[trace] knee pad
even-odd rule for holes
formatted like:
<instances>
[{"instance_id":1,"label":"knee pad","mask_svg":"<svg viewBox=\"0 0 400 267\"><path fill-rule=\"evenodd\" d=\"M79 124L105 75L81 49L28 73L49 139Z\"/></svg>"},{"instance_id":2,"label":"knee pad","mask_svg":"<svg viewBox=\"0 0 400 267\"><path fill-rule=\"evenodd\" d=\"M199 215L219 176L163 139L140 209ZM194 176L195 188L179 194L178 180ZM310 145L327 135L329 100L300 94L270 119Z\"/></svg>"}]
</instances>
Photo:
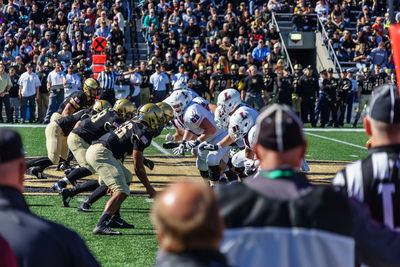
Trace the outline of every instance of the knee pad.
<instances>
[{"instance_id":1,"label":"knee pad","mask_svg":"<svg viewBox=\"0 0 400 267\"><path fill-rule=\"evenodd\" d=\"M210 177L209 176L209 175L208 171L201 171L200 169L200 173L201 177L206 178Z\"/></svg>"},{"instance_id":2,"label":"knee pad","mask_svg":"<svg viewBox=\"0 0 400 267\"><path fill-rule=\"evenodd\" d=\"M208 171L209 179L212 181L219 181L220 173L220 166L218 165L214 165L216 166L208 166Z\"/></svg>"}]
</instances>

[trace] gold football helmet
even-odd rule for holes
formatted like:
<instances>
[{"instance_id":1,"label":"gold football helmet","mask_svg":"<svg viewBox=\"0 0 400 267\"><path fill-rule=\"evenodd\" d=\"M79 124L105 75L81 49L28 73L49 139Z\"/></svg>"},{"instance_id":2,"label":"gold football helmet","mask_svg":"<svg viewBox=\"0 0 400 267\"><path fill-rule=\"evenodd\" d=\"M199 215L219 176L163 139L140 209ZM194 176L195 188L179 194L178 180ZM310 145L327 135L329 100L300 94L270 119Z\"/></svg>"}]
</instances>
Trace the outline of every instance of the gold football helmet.
<instances>
[{"instance_id":1,"label":"gold football helmet","mask_svg":"<svg viewBox=\"0 0 400 267\"><path fill-rule=\"evenodd\" d=\"M116 101L113 108L124 120L128 120L131 119L135 111L135 108L133 104L129 100L125 99L120 99Z\"/></svg>"},{"instance_id":2,"label":"gold football helmet","mask_svg":"<svg viewBox=\"0 0 400 267\"><path fill-rule=\"evenodd\" d=\"M174 118L174 113L172 107L168 104L164 102L160 102L155 104L162 110L164 116L163 116L165 121L163 122L164 124L165 125Z\"/></svg>"},{"instance_id":3,"label":"gold football helmet","mask_svg":"<svg viewBox=\"0 0 400 267\"><path fill-rule=\"evenodd\" d=\"M303 68L301 64L297 64L294 66L294 70L303 70Z\"/></svg>"},{"instance_id":4,"label":"gold football helmet","mask_svg":"<svg viewBox=\"0 0 400 267\"><path fill-rule=\"evenodd\" d=\"M155 104L151 103L150 103L140 106L139 108L137 118L138 121L144 123L152 130L158 133L159 134L164 126L164 117L163 112L160 107Z\"/></svg>"},{"instance_id":5,"label":"gold football helmet","mask_svg":"<svg viewBox=\"0 0 400 267\"><path fill-rule=\"evenodd\" d=\"M240 67L236 64L232 64L231 69L230 67L231 71L238 70L239 68Z\"/></svg>"},{"instance_id":6,"label":"gold football helmet","mask_svg":"<svg viewBox=\"0 0 400 267\"><path fill-rule=\"evenodd\" d=\"M92 109L97 112L99 112L106 109L111 108L112 108L111 104L106 100L99 100L93 105Z\"/></svg>"},{"instance_id":7,"label":"gold football helmet","mask_svg":"<svg viewBox=\"0 0 400 267\"><path fill-rule=\"evenodd\" d=\"M224 70L225 68L226 67L222 64L218 64L216 68L218 70Z\"/></svg>"},{"instance_id":8,"label":"gold football helmet","mask_svg":"<svg viewBox=\"0 0 400 267\"><path fill-rule=\"evenodd\" d=\"M272 65L267 63L265 64L264 64L263 68L266 69L272 69Z\"/></svg>"},{"instance_id":9,"label":"gold football helmet","mask_svg":"<svg viewBox=\"0 0 400 267\"><path fill-rule=\"evenodd\" d=\"M97 95L100 88L99 83L93 78L89 78L85 80L83 86L83 90L86 94L88 96L92 98L95 98Z\"/></svg>"}]
</instances>

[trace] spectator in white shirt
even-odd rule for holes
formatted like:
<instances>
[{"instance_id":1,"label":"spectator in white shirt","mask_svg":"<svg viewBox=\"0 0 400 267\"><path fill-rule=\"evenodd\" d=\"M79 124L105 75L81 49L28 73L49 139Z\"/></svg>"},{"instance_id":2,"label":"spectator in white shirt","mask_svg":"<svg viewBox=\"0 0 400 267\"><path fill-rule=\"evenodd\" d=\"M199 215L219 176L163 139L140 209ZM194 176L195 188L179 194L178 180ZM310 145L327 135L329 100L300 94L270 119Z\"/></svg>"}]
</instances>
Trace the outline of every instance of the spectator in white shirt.
<instances>
[{"instance_id":1,"label":"spectator in white shirt","mask_svg":"<svg viewBox=\"0 0 400 267\"><path fill-rule=\"evenodd\" d=\"M39 94L39 88L41 84L39 79L37 75L33 72L34 68L33 63L29 63L26 65L27 71L22 74L18 81L19 87L19 97L21 101L21 123L25 123L24 122L26 118L27 107L28 101L29 103L30 114L29 121L30 123L34 122L35 118L36 103L34 102L38 100Z\"/></svg>"},{"instance_id":2,"label":"spectator in white shirt","mask_svg":"<svg viewBox=\"0 0 400 267\"><path fill-rule=\"evenodd\" d=\"M153 103L161 102L165 99L167 92L169 88L169 79L167 75L163 72L161 70L161 66L158 62L155 66L156 72L150 76L150 82L153 86L153 91L154 89L153 96Z\"/></svg>"},{"instance_id":3,"label":"spectator in white shirt","mask_svg":"<svg viewBox=\"0 0 400 267\"><path fill-rule=\"evenodd\" d=\"M69 65L67 69L67 73L64 78L64 90L65 98L67 98L74 92L79 90L81 86L81 81L79 77L76 73L74 73L73 65Z\"/></svg>"},{"instance_id":4,"label":"spectator in white shirt","mask_svg":"<svg viewBox=\"0 0 400 267\"><path fill-rule=\"evenodd\" d=\"M131 84L133 87L133 91L131 97L131 101L135 103L135 105L137 108L141 105L140 96L140 86L142 83L142 76L138 73L138 69L135 69L135 72L132 74L125 76L130 79ZM130 71L133 71L134 69L132 65L130 65L129 68Z\"/></svg>"},{"instance_id":5,"label":"spectator in white shirt","mask_svg":"<svg viewBox=\"0 0 400 267\"><path fill-rule=\"evenodd\" d=\"M64 80L65 74L62 70L62 66L60 62L56 62L55 65L55 69L49 73L47 80L47 87L50 92L48 109L46 115L44 123L46 124L50 122L50 119L53 113L58 109L59 105L63 102L64 98ZM53 118L56 119L58 118Z\"/></svg>"}]
</instances>

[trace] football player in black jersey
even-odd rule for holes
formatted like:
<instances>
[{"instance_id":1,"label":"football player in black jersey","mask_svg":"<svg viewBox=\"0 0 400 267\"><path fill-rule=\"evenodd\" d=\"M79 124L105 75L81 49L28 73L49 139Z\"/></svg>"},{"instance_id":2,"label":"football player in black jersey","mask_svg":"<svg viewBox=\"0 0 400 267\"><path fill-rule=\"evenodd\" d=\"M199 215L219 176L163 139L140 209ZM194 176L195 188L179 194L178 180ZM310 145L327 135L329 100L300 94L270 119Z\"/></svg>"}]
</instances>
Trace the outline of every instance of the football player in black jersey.
<instances>
[{"instance_id":1,"label":"football player in black jersey","mask_svg":"<svg viewBox=\"0 0 400 267\"><path fill-rule=\"evenodd\" d=\"M243 81L246 76L240 73L239 72L239 66L236 64L232 64L231 68L231 81L230 83L231 87L236 89L240 91L242 89L243 85Z\"/></svg>"},{"instance_id":2,"label":"football player in black jersey","mask_svg":"<svg viewBox=\"0 0 400 267\"><path fill-rule=\"evenodd\" d=\"M224 73L225 68L223 64L218 64L217 67L217 72L211 75L210 90L211 96L213 96L213 101L210 101L214 104L217 102L218 96L220 92L230 87L230 75Z\"/></svg>"},{"instance_id":3,"label":"football player in black jersey","mask_svg":"<svg viewBox=\"0 0 400 267\"><path fill-rule=\"evenodd\" d=\"M76 195L84 192L93 191L87 200L77 207L77 211L88 212L92 212L91 207L97 200L106 195L108 187L105 185L99 186L99 182L91 180L77 185L73 189L63 188L61 193L64 206L69 204L69 201ZM163 112L164 117L163 121L163 125L165 125L172 120L174 115L173 110L169 105L163 102L155 104L160 107ZM150 160L143 157L143 164L151 170L154 168L154 163ZM119 221L118 220L114 227L123 228L131 228L129 224Z\"/></svg>"},{"instance_id":4,"label":"football player in black jersey","mask_svg":"<svg viewBox=\"0 0 400 267\"><path fill-rule=\"evenodd\" d=\"M107 203L101 216L97 224L93 230L93 234L108 235L119 235L123 233L112 230L110 226L114 227L114 220L122 203L130 194L129 184L132 180L133 174L122 164L121 160L127 155L132 154L135 173L144 186L150 197L154 197L156 192L149 182L143 162L143 152L151 143L152 138L160 134L163 127L163 112L156 104L146 104L139 109L137 118L125 122L113 131L106 134L96 141L88 148L86 156L87 161L91 166L99 175L99 183L107 185L112 192L112 196Z\"/></svg>"},{"instance_id":5,"label":"football player in black jersey","mask_svg":"<svg viewBox=\"0 0 400 267\"><path fill-rule=\"evenodd\" d=\"M131 119L134 113L134 106L128 99L121 99L117 101L112 109L110 105L106 100L98 100L95 105L103 105L107 106L100 113L80 121L76 124L74 129L68 137L67 140L68 146L74 156L80 167L73 170L64 178L53 184L52 188L62 194L62 189L66 187L68 183L73 184L79 179L90 175L94 173L93 168L86 162L86 151L92 142L98 139L109 131L116 128L125 121ZM64 206L68 206L68 198L63 198L63 202Z\"/></svg>"},{"instance_id":6,"label":"football player in black jersey","mask_svg":"<svg viewBox=\"0 0 400 267\"><path fill-rule=\"evenodd\" d=\"M375 75L372 76L376 79L376 83L375 87L381 86L381 85L389 83L388 82L388 76L386 72L382 72L380 65L376 64L374 67L374 69Z\"/></svg>"},{"instance_id":7,"label":"football player in black jersey","mask_svg":"<svg viewBox=\"0 0 400 267\"><path fill-rule=\"evenodd\" d=\"M358 84L358 92L357 94L359 102L359 106L358 107L356 116L353 124L353 128L356 128L357 124L362 112L366 108L369 103L371 95L373 91L376 86L376 78L371 76L371 72L370 68L367 67L363 69L364 77L359 79Z\"/></svg>"},{"instance_id":8,"label":"football player in black jersey","mask_svg":"<svg viewBox=\"0 0 400 267\"><path fill-rule=\"evenodd\" d=\"M46 127L46 144L48 155L47 157L42 157L29 160L26 163L28 168L32 168L29 172L33 175L40 179L45 179L46 177L43 173L44 169L54 164L58 164L58 162L66 159L68 151L67 140L68 135L69 135L78 121L82 120L95 113L100 112L104 108L110 107L106 103L101 105L94 105L92 109L85 109L65 117L61 117L54 121L49 123Z\"/></svg>"},{"instance_id":9,"label":"football player in black jersey","mask_svg":"<svg viewBox=\"0 0 400 267\"><path fill-rule=\"evenodd\" d=\"M50 121L53 121L61 117L65 117L70 115L77 111L83 109L88 108L94 104L95 99L98 94L99 86L98 82L94 78L89 78L84 81L83 86L83 91L80 90L73 93L61 103L57 111L52 116Z\"/></svg>"},{"instance_id":10,"label":"football player in black jersey","mask_svg":"<svg viewBox=\"0 0 400 267\"><path fill-rule=\"evenodd\" d=\"M347 78L347 70L343 69L341 73L341 77L338 82L338 88L336 98L336 106L335 108L336 114L333 114L333 117L336 117L337 125L339 127L343 127L346 109L346 107L348 111L350 109L347 107L348 103L348 98L352 91L352 84L351 80Z\"/></svg>"},{"instance_id":11,"label":"football player in black jersey","mask_svg":"<svg viewBox=\"0 0 400 267\"><path fill-rule=\"evenodd\" d=\"M267 98L268 103L265 104L271 104L274 102L275 96L275 91L277 87L277 74L273 72L272 65L267 63L263 67L263 81L267 91L268 96L264 96L263 98L265 99Z\"/></svg>"}]
</instances>

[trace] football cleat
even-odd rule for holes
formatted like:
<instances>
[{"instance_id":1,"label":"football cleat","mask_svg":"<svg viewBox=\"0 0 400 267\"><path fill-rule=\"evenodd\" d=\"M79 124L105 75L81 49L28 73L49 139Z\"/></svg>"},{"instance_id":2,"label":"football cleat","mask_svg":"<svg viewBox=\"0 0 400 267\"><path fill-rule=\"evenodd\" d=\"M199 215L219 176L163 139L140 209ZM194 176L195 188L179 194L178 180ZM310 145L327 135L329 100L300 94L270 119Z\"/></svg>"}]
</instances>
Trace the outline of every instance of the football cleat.
<instances>
[{"instance_id":1,"label":"football cleat","mask_svg":"<svg viewBox=\"0 0 400 267\"><path fill-rule=\"evenodd\" d=\"M100 225L102 226L97 226L93 229L92 233L95 235L122 235L122 233L117 231L112 230L111 228L105 225Z\"/></svg>"},{"instance_id":2,"label":"football cleat","mask_svg":"<svg viewBox=\"0 0 400 267\"><path fill-rule=\"evenodd\" d=\"M143 161L144 165L146 166L151 170L155 169L154 168L154 163L153 161L146 158L144 158Z\"/></svg>"},{"instance_id":3,"label":"football cleat","mask_svg":"<svg viewBox=\"0 0 400 267\"><path fill-rule=\"evenodd\" d=\"M57 192L60 193L61 193L61 192L65 187L66 189L67 183L65 181L61 180L59 181L58 181L52 185L52 189Z\"/></svg>"},{"instance_id":4,"label":"football cleat","mask_svg":"<svg viewBox=\"0 0 400 267\"><path fill-rule=\"evenodd\" d=\"M131 224L128 223L119 216L115 216L115 214L111 219L110 224L109 222L109 227L114 228L124 228L131 229L135 228L135 226Z\"/></svg>"},{"instance_id":5,"label":"football cleat","mask_svg":"<svg viewBox=\"0 0 400 267\"><path fill-rule=\"evenodd\" d=\"M56 170L59 171L65 171L67 169L71 168L70 164L68 163L70 162L64 161L63 161L59 163Z\"/></svg>"},{"instance_id":6,"label":"football cleat","mask_svg":"<svg viewBox=\"0 0 400 267\"><path fill-rule=\"evenodd\" d=\"M66 188L63 188L60 193L62 197L62 202L64 207L69 207L69 202L71 201L72 197L70 194L70 190Z\"/></svg>"},{"instance_id":7,"label":"football cleat","mask_svg":"<svg viewBox=\"0 0 400 267\"><path fill-rule=\"evenodd\" d=\"M81 205L76 208L77 211L88 212L92 212L91 207L91 205L89 203L85 202L84 201Z\"/></svg>"},{"instance_id":8,"label":"football cleat","mask_svg":"<svg viewBox=\"0 0 400 267\"><path fill-rule=\"evenodd\" d=\"M36 166L38 167L33 167L30 172L31 174L35 176L39 179L47 179L47 176L42 172L40 167Z\"/></svg>"}]
</instances>

